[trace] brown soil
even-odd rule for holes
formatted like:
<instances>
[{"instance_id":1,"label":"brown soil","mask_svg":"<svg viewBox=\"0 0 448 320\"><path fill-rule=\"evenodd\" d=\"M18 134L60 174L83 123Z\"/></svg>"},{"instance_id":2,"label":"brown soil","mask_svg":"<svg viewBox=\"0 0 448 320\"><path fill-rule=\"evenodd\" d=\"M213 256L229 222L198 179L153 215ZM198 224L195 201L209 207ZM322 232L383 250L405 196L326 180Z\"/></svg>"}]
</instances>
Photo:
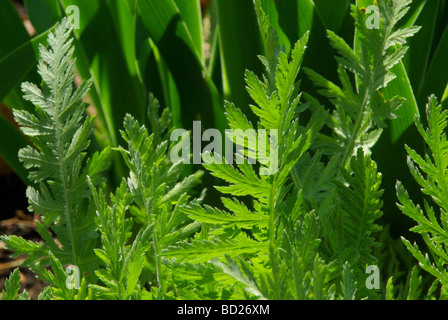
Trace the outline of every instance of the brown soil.
<instances>
[{"instance_id":1,"label":"brown soil","mask_svg":"<svg viewBox=\"0 0 448 320\"><path fill-rule=\"evenodd\" d=\"M22 237L28 240L39 242L41 239L36 231L33 215L26 211L27 203L25 193L26 187L16 175L12 174L0 176L0 202L2 205L0 211L0 235L14 235ZM25 257L11 257L13 252L6 249L4 243L0 240L0 294L4 287L5 280L16 267L19 267L21 274L21 291L26 290L31 299L35 300L44 287L44 283L40 280L36 279L35 275L26 267L22 266Z\"/></svg>"}]
</instances>

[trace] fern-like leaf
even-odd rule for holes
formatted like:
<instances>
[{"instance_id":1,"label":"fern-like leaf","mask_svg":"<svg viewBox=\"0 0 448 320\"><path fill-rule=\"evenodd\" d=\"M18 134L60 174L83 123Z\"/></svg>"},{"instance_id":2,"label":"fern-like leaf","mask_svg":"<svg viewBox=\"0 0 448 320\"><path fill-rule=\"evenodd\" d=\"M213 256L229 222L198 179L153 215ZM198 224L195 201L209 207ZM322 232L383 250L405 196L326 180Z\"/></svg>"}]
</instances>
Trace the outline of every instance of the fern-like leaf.
<instances>
[{"instance_id":1,"label":"fern-like leaf","mask_svg":"<svg viewBox=\"0 0 448 320\"><path fill-rule=\"evenodd\" d=\"M89 89L92 81L88 80L82 83L77 89L74 85L75 61L71 59L74 51L71 35L71 26L67 19L63 19L56 28L54 33L50 32L48 38L49 48L39 47L41 57L38 64L38 71L43 80L42 88L30 83L23 83L22 88L25 99L31 101L35 106L35 114L22 110L15 110L14 115L22 130L30 139L35 146L20 150L19 157L26 169L30 169L29 178L38 187L28 186L27 193L30 210L43 215L45 228L52 227L64 249L53 251L63 263L77 265L83 272L95 267L95 257L92 250L95 246L97 237L94 212L89 204L89 190L86 178L88 173L97 184L102 181L100 174L108 167L110 150L106 148L101 154L97 154L86 160L86 150L90 143L89 139L93 129L94 118L86 118L85 110L86 104L82 99ZM14 238L4 237L4 241L12 250L29 254L35 262L41 252L37 247ZM46 249L54 247L49 237ZM34 263L28 258L28 263ZM46 232L41 228L41 233Z\"/></svg>"},{"instance_id":2,"label":"fern-like leaf","mask_svg":"<svg viewBox=\"0 0 448 320\"><path fill-rule=\"evenodd\" d=\"M426 144L430 153L423 158L417 152L406 146L408 153L408 165L415 180L421 187L422 191L439 209L432 208L429 201L425 200L423 208L411 200L408 193L400 181L396 185L399 207L403 213L413 219L418 224L410 230L422 235L424 242L431 253L431 257L421 251L417 244L412 245L409 241L403 239L405 245L418 261L420 266L435 277L436 277L445 289L448 285L448 274L447 270L448 260L447 248L448 234L448 178L447 174L448 166L448 143L446 133L448 111L442 109L435 96L431 96L426 106L428 128L425 130L419 119L415 121L417 128Z\"/></svg>"},{"instance_id":3,"label":"fern-like leaf","mask_svg":"<svg viewBox=\"0 0 448 320\"><path fill-rule=\"evenodd\" d=\"M15 300L19 297L20 283L20 272L18 268L17 268L10 274L9 278L6 281L4 285L5 290L4 288L0 297L0 300Z\"/></svg>"},{"instance_id":4,"label":"fern-like leaf","mask_svg":"<svg viewBox=\"0 0 448 320\"><path fill-rule=\"evenodd\" d=\"M361 261L363 265L373 263L377 260L372 256L372 250L377 244L371 234L381 231L382 228L375 223L382 215L381 209L382 205L381 197L383 193L381 186L381 174L377 172L376 164L371 159L369 155L364 155L362 149L359 149L356 156L351 159L350 167L352 174L343 169L342 174L348 186L338 181L335 181L341 201L339 205L343 221L343 232L340 252L349 248L353 249L356 255Z\"/></svg>"},{"instance_id":5,"label":"fern-like leaf","mask_svg":"<svg viewBox=\"0 0 448 320\"><path fill-rule=\"evenodd\" d=\"M329 41L338 54L336 58L339 64L338 72L341 86L334 84L310 69L306 69L307 74L316 85L321 88L320 92L334 104L335 110L329 123L335 134L332 139L325 138L322 142L326 150L339 150L335 153L341 155L341 162L343 166L348 165L351 157L361 147L368 151L378 139L381 133L381 128L385 126L385 119L395 117L394 112L405 102L401 98L395 97L388 101L383 100L378 92L396 77L391 71L392 67L401 61L407 50L406 39L412 36L418 31L420 27L398 28L397 24L409 9L410 1L380 0L378 4L378 12L381 22L381 28L369 28L366 22L366 16L359 7L352 5L351 11L361 38L359 51L354 50L340 37L331 31L327 32ZM353 88L348 72L355 74L357 87Z\"/></svg>"}]
</instances>

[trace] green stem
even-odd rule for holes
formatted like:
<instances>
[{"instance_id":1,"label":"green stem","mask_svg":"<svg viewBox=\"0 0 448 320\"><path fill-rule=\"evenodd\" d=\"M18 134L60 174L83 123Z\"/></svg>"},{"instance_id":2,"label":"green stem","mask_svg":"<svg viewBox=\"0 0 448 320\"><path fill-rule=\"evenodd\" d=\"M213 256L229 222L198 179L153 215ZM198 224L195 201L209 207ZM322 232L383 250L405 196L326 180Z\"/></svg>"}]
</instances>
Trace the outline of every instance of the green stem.
<instances>
[{"instance_id":1,"label":"green stem","mask_svg":"<svg viewBox=\"0 0 448 320\"><path fill-rule=\"evenodd\" d=\"M65 206L64 207L64 212L70 234L70 238L72 246L72 253L74 265L78 266L78 260L76 247L75 242L75 232L74 227L72 222L71 205L70 206L69 188L67 178L67 173L66 168L64 163L63 152L62 140L61 133L61 125L58 117L57 116L56 126L57 149L58 157L58 162L60 170L61 175L60 175L63 188ZM55 101L57 109L58 107L58 102ZM59 112L56 112L58 116Z\"/></svg>"},{"instance_id":2,"label":"green stem","mask_svg":"<svg viewBox=\"0 0 448 320\"><path fill-rule=\"evenodd\" d=\"M360 133L361 127L366 115L366 111L369 106L369 102L374 81L378 72L378 70L383 60L383 56L385 47L393 26L392 23L389 23L384 34L384 37L381 46L381 48L378 52L376 58L375 56L374 64L368 84L364 90L363 97L358 116L357 117L354 128L342 156L341 167L347 168L350 160L353 154L355 142L358 137ZM333 203L337 193L336 186L330 192L329 196L322 202L320 208L325 208L329 201ZM336 179L341 179L341 172L339 169L336 175Z\"/></svg>"},{"instance_id":3,"label":"green stem","mask_svg":"<svg viewBox=\"0 0 448 320\"><path fill-rule=\"evenodd\" d=\"M366 109L368 108L371 94L371 90L378 71L379 66L381 65L384 51L387 41L392 30L392 22L387 27L381 46L381 48L375 58L375 64L370 77L368 85L365 88L364 94L359 113L356 120L354 129L351 135L348 143L344 152L341 163L344 168L348 165L349 160L352 156L355 142L358 137L361 126L365 118Z\"/></svg>"},{"instance_id":4,"label":"green stem","mask_svg":"<svg viewBox=\"0 0 448 320\"><path fill-rule=\"evenodd\" d=\"M271 246L274 246L275 242L275 236L274 232L275 228L275 201L276 181L276 176L274 176L272 186L271 184L271 189L269 199L269 242Z\"/></svg>"},{"instance_id":5,"label":"green stem","mask_svg":"<svg viewBox=\"0 0 448 320\"><path fill-rule=\"evenodd\" d=\"M158 287L159 288L157 298L159 301L161 294L163 292L162 270L162 263L159 251L157 235L155 234L154 233L153 242L153 248L155 253L156 267L156 275Z\"/></svg>"},{"instance_id":6,"label":"green stem","mask_svg":"<svg viewBox=\"0 0 448 320\"><path fill-rule=\"evenodd\" d=\"M157 296L157 300L160 300L162 292L164 293L163 283L162 278L163 280L162 269L162 260L160 255L159 246L159 241L157 235L158 223L157 214L158 210L156 206L156 208L150 208L149 200L147 202L145 198L141 199L144 201L146 217L147 217L148 224L154 224L154 231L152 239L153 241L152 245L154 252L155 261L156 267L156 271L157 287L159 288ZM154 178L152 180L152 184L151 188L152 192L151 198L155 199L156 195L155 192L156 188ZM138 179L142 182L141 185L142 190L147 190L142 179ZM155 213L155 219L151 219L151 211Z\"/></svg>"}]
</instances>

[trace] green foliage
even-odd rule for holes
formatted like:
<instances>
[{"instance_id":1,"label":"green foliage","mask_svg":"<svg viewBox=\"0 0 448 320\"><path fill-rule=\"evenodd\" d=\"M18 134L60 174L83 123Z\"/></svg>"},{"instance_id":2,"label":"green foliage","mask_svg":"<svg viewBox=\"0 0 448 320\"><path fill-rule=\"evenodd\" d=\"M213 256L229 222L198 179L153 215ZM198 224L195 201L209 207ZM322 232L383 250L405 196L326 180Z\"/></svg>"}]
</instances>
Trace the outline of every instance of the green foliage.
<instances>
[{"instance_id":1,"label":"green foliage","mask_svg":"<svg viewBox=\"0 0 448 320\"><path fill-rule=\"evenodd\" d=\"M381 227L374 223L382 216L381 208L382 204L380 199L384 191L380 189L381 179L381 174L377 172L376 164L370 158L370 156L364 156L362 150L358 149L357 155L351 159L350 168L352 173L350 174L346 169L341 169L342 175L348 186L339 181L335 181L338 193L341 200L338 206L338 214L341 218L342 232L338 240L340 245L339 252L346 250L353 250L353 254L364 264L371 264L376 262L376 258L372 256L372 248L378 244L372 236L372 233L381 231Z\"/></svg>"},{"instance_id":2,"label":"green foliage","mask_svg":"<svg viewBox=\"0 0 448 320\"><path fill-rule=\"evenodd\" d=\"M359 7L352 5L351 10L356 23L356 27L362 38L359 53L353 49L340 37L332 31L327 32L328 38L333 48L337 51L338 73L341 86L335 84L307 68L307 73L316 86L323 88L319 91L334 104L335 109L327 125L335 132L333 137L322 136L322 149L328 152L332 151L341 155L341 161L345 166L359 147L369 150L378 139L385 124L385 119L391 119L395 117L394 112L404 103L401 97L395 97L387 101L380 95L380 90L385 88L395 77L391 70L404 56L408 48L406 44L406 38L413 36L419 29L418 27L398 28L397 24L409 9L409 1L397 1L387 0L378 2L378 12L381 24L380 28L369 28L365 15ZM347 71L353 73L356 77L356 87L354 87Z\"/></svg>"},{"instance_id":3,"label":"green foliage","mask_svg":"<svg viewBox=\"0 0 448 320\"><path fill-rule=\"evenodd\" d=\"M17 267L10 275L5 284L5 288L2 292L0 296L0 300L29 300L29 298L28 294L26 290L23 291L23 293L19 294L20 288L20 271Z\"/></svg>"},{"instance_id":4,"label":"green foliage","mask_svg":"<svg viewBox=\"0 0 448 320\"><path fill-rule=\"evenodd\" d=\"M30 185L27 190L30 211L43 214L43 224L38 224L38 231L44 240L44 244L31 243L15 236L1 238L17 254L28 254L27 264L37 266L46 255L49 249L64 264L74 264L84 271L95 269L95 258L92 252L97 240L94 212L88 202L90 194L85 174L89 174L96 183L101 181L100 175L108 166L109 148L86 159L86 150L90 144L89 137L93 130L93 118L86 119L84 110L87 104L81 101L92 81L87 81L75 90L73 85L75 64L71 59L74 50L67 20L63 20L52 34L48 36L49 49L40 45L41 59L38 65L39 72L43 80L42 88L27 82L22 85L25 98L35 105L35 113L17 109L14 114L24 134L28 136L35 147L29 146L20 150L19 157L25 168L30 169L29 178L36 187ZM56 233L60 246L56 244L47 228Z\"/></svg>"},{"instance_id":5,"label":"green foliage","mask_svg":"<svg viewBox=\"0 0 448 320\"><path fill-rule=\"evenodd\" d=\"M306 200L319 216L321 226L326 237L323 244L326 256L338 258L342 264L348 260L355 274L361 277L366 264L378 263L371 250L377 245L374 236L382 229L374 222L382 216L381 208L383 192L380 188L382 175L377 172L377 165L371 160L369 155L390 120L396 118L395 113L405 100L399 95L389 99L385 98L384 91L396 77L392 70L401 60L407 51L406 40L418 31L418 27L403 27L400 21L409 10L410 1L385 1L377 2L378 27L372 27L368 16L359 3L351 6L351 15L355 22L356 32L359 42L353 48L340 36L331 30L327 30L327 38L337 54L336 59L338 63L337 73L340 85L327 79L309 68L305 69L307 76L319 88L318 92L335 107L325 120L325 126L313 143L312 150L317 154L305 163L309 170L297 170L302 180L313 181L311 186L304 186ZM319 102L307 93L305 96L313 109L319 108ZM330 184L326 183L322 176L334 182ZM326 161L322 159L321 155L330 159Z\"/></svg>"},{"instance_id":6,"label":"green foliage","mask_svg":"<svg viewBox=\"0 0 448 320\"><path fill-rule=\"evenodd\" d=\"M199 225L190 220L180 211L180 207L191 202L188 194L201 178L201 172L181 178L184 168L181 162L172 164L168 158L170 147L167 138L172 129L171 115L166 108L159 116L159 103L153 96L149 96L148 117L153 133L149 136L147 128L128 114L124 120L123 138L128 144L128 148L114 148L122 154L130 172L128 179L124 179L115 193L109 193L101 173L108 168L111 148L87 158L87 149L92 132L94 118L85 116L85 103L81 101L91 82L86 82L75 90L73 83L75 62L71 59L73 52L71 30L66 20L62 20L48 40L51 49L41 48L42 59L39 63L39 70L43 80L43 90L28 82L23 85L25 96L35 104L35 114L25 111L15 111L16 120L22 125L22 130L30 139L36 148L29 147L20 151L20 157L27 169L33 169L29 176L40 188L28 187L27 194L32 211L43 214L43 223L36 221L38 232L45 242L40 243L26 240L16 236L2 236L8 249L14 250L14 255L27 255L26 264L51 286L43 294L42 298L61 299L119 299L164 298L167 292L165 285L169 272L162 264L161 251L173 243L184 239L196 231ZM78 267L78 277L85 274L80 281L80 286L75 291L67 285L66 264ZM8 298L16 294L14 273L7 287ZM143 288L147 281L152 288L150 293ZM142 280L141 275L144 269L147 279ZM201 197L197 197L192 204L201 202Z\"/></svg>"},{"instance_id":7,"label":"green foliage","mask_svg":"<svg viewBox=\"0 0 448 320\"><path fill-rule=\"evenodd\" d=\"M417 243L412 244L407 240L403 238L404 243L413 256L418 260L420 267L435 277L442 286L442 293L448 285L448 276L446 267L448 260L446 244L448 239L448 227L447 220L448 200L447 192L448 184L447 176L448 162L446 151L448 147L447 138L445 130L447 126L447 113L438 102L436 96L431 96L426 107L428 127L425 131L420 119L416 118L416 125L428 148L428 154L423 157L406 145L408 155L408 165L413 176L421 187L421 191L426 197L423 208L411 200L408 193L401 182L397 182L397 196L400 202L399 207L403 213L413 219L418 224L410 230L421 235L427 250L422 251Z\"/></svg>"},{"instance_id":8,"label":"green foliage","mask_svg":"<svg viewBox=\"0 0 448 320\"><path fill-rule=\"evenodd\" d=\"M26 81L22 86L24 96L35 108L14 111L15 118L31 145L20 150L19 157L29 175L30 184L27 191L31 211L42 214L42 222L36 221L37 231L44 241L32 242L17 236L2 236L2 240L15 256L26 255L26 263L48 286L38 299L88 300L93 299L237 299L314 300L397 299L441 299L447 296L446 250L448 197L446 113L432 96L427 107L428 131L416 119L416 126L431 151L424 157L406 145L411 173L428 199L422 209L412 201L401 183L397 183L397 195L402 212L419 224L411 230L422 235L428 255L421 246L404 240L401 247L382 224L383 202L382 175L371 155L372 148L404 102L402 95L391 98L388 84L403 72L395 73L407 51L406 40L419 30L405 18L416 9L409 0L386 0L378 2L379 28L369 28L368 17L361 8L363 1L351 6L351 15L355 22L356 38L353 48L335 30L343 28L335 17L329 23L335 31L327 31L327 40L337 54L339 85L309 68L304 71L334 108L327 110L309 93L301 94L301 70L311 46L315 53L316 31L305 32L306 20L299 25L300 40L291 45L275 17L281 7L263 0L255 0L253 8L245 2L243 9L252 8L259 26L262 74L255 67L237 77L238 69L228 69L231 64L242 66L243 59L229 57L228 47L221 47L221 65L217 65L217 49L232 38L229 30L214 31L214 56L208 66L203 49L198 1L190 0L190 6L174 1L143 1L94 4L90 10L83 0L80 5L86 13L108 8L108 15L101 15L100 22L135 22L135 29L113 27L124 52L119 59L110 51L106 66L118 63L111 76L129 72L123 96L119 97L116 84L101 79L102 69L90 60L96 49L88 44L83 32L71 30L67 19L62 19L48 35L48 47L39 45L40 58L37 69L42 80L41 87ZM170 136L175 128L196 117L223 130L223 115L233 132L225 132L236 151L230 157L215 150L201 154L205 170L218 181L215 186L221 203L208 202L201 179L207 176L180 161L173 163L169 156L177 150ZM84 97L92 86L91 97L106 125L107 138L99 143L103 150L95 153L90 141L96 127L95 117L86 117ZM20 294L20 275L17 268L10 276L1 295L3 299L29 299L26 291ZM378 290L368 289L366 278L367 266L380 264L385 279ZM144 73L155 69L162 82L163 102L172 108L160 110L160 103L150 91L154 87ZM220 113L220 93L213 82L219 67L223 68L223 95L235 99L224 104L225 113ZM328 16L320 1L297 1L303 10L299 15L315 10ZM120 164L117 155L123 159L124 171L116 171L113 182L103 178L113 159L115 165ZM418 260L420 267L437 279L429 278L402 256L405 248ZM122 108L112 115L112 110L125 96L133 106L125 116ZM93 74L95 78L74 86L75 66L82 75ZM197 102L199 110L189 110L187 117L180 117L180 104L184 112ZM50 19L36 25L43 30L52 24ZM164 14L154 21L149 13L155 10ZM225 17L224 5L219 1L219 19ZM94 23L88 15L81 20L82 25ZM184 82L184 73L190 74L195 81ZM72 1L60 0L61 7L65 9ZM35 21L39 3L32 7ZM139 108L146 101L147 114ZM256 51L250 42L244 48ZM171 51L173 42L180 52Z\"/></svg>"},{"instance_id":9,"label":"green foliage","mask_svg":"<svg viewBox=\"0 0 448 320\"><path fill-rule=\"evenodd\" d=\"M115 194L111 194L111 205L106 204L104 187L98 192L92 187L100 225L103 248L94 251L101 259L105 268L95 272L106 287L94 286L94 290L101 297L117 299L142 298L139 280L147 259L155 269L150 271L155 275L150 281L155 291L146 293L143 297L164 298L167 290L166 286L167 272L162 264L162 250L176 241L183 240L197 230L198 225L189 221L180 211L180 207L190 202L188 192L195 186L202 173L190 175L183 179L179 178L183 168L181 162L172 164L168 158L170 149L165 135L171 132L171 118L166 108L159 120L158 115L159 103L154 97L150 95L149 116L154 134L149 135L147 129L131 116L127 115L124 121L123 139L128 143L128 149L118 148L130 170L129 178L123 181ZM139 224L140 231L131 239L132 219ZM126 212L132 213L134 219L126 218Z\"/></svg>"},{"instance_id":10,"label":"green foliage","mask_svg":"<svg viewBox=\"0 0 448 320\"><path fill-rule=\"evenodd\" d=\"M284 53L280 53L279 62L275 76L276 83L272 86L265 77L264 82L251 72L245 73L249 92L257 105L250 108L260 117L260 128L267 129L280 128L277 134L270 133L269 138L275 141L275 147L271 146L268 152L273 155L278 144L279 161L272 157L269 163L262 161L257 173L250 164L246 154L237 154L236 158L243 157L247 160L235 167L229 164L223 164L220 155L208 153L204 155L205 166L215 177L225 180L228 185L216 188L223 194L231 195L230 199L222 197L222 202L228 211L212 208L208 206L201 207L193 206L184 208L183 212L191 218L205 225L211 225L207 233L190 243L186 242L168 250L165 255L174 256L181 261L207 261L213 258L221 258L226 254L231 255L229 259L238 255L245 256L256 256L255 263L261 267L258 271L263 272L262 266L269 262L270 246L275 246L278 240L278 235L283 233L288 224L281 219L289 220L291 218L286 215L284 203L292 186L285 183L294 165L309 146L314 134L318 131L319 119L323 113L317 114L315 121L312 121L309 128L300 127L295 116L295 110L299 102L299 98L292 99L295 81L308 38L305 36L293 49L290 62ZM233 104L227 104L228 121L231 128L240 128L239 124L244 124L244 128L252 128L252 126ZM259 133L253 141L246 143L245 139L235 139L243 149L247 144L250 150L258 150L253 143L259 139ZM237 196L251 196L253 200L249 207L238 199ZM277 170L271 170L274 164L279 166ZM274 92L269 92L270 87L276 87ZM234 270L236 265L232 264L231 270L239 274ZM293 192L289 197L294 198Z\"/></svg>"},{"instance_id":11,"label":"green foliage","mask_svg":"<svg viewBox=\"0 0 448 320\"><path fill-rule=\"evenodd\" d=\"M98 298L104 298L125 300L130 298L135 293L140 275L144 266L144 253L148 250L151 228L141 229L133 241L132 245L128 245L131 234L131 221L125 218L126 211L132 202L133 198L129 193L124 182L112 197L110 206L106 205L104 191L102 190L98 193L92 185L92 192L97 209L100 225L102 248L95 249L95 253L102 261L105 267L95 271L95 273L105 286L93 285L91 287Z\"/></svg>"},{"instance_id":12,"label":"green foliage","mask_svg":"<svg viewBox=\"0 0 448 320\"><path fill-rule=\"evenodd\" d=\"M240 282L248 293L259 298L278 299L351 299L369 294L363 289L363 266L377 261L372 255L372 250L377 244L372 235L382 229L375 223L381 216L381 177L374 162L356 144L357 154L351 160L347 168L340 161L341 152L336 152L326 167L321 161L321 154L312 151L327 116L323 108L316 105L302 104L296 81L309 37L307 33L291 50L290 59L272 43L275 39L275 35L258 2L256 6L265 48L271 50L269 56L260 58L266 69L266 73L261 79L252 72L246 71L247 89L255 104L250 107L259 120L256 129L233 103L226 103L227 118L230 128L247 130L260 129L278 129L278 135L271 134L270 139L275 139L276 151L271 146L270 155L278 151L278 170L270 171L263 157L256 172L250 162L256 155L260 131L253 138L238 136L233 140L236 146L245 151L236 155L236 160L244 158L235 166L227 162L223 164L219 155L204 154L205 166L212 175L225 181L225 185L216 187L221 193L231 196L220 198L226 210L203 206L186 207L182 210L191 218L200 222L207 233L202 232L200 237L169 249L166 255L179 261L204 262L212 259L212 263ZM313 212L313 206L319 200L329 201L331 207L336 207L336 213L330 216ZM306 126L301 126L299 116L308 109L312 109L312 116ZM316 170L300 171L300 165L308 164ZM319 167L326 172L320 182L316 176L321 174ZM334 185L325 191L329 184L334 178ZM336 131L342 130L341 125L335 124ZM337 191L337 203L331 190ZM350 133L355 129L347 127ZM325 243L321 243L322 238L327 239Z\"/></svg>"}]
</instances>

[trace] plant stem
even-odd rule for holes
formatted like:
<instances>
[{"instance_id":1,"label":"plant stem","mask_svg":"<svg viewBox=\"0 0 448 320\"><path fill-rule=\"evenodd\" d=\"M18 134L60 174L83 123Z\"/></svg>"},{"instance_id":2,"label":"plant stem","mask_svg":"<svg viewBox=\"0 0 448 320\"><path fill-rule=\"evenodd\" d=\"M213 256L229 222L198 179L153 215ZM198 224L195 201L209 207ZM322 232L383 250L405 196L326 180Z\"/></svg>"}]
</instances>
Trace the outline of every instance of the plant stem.
<instances>
[{"instance_id":1,"label":"plant stem","mask_svg":"<svg viewBox=\"0 0 448 320\"><path fill-rule=\"evenodd\" d=\"M159 300L161 296L161 293L163 293L162 273L162 263L159 251L157 235L155 234L154 233L153 240L153 248L155 253L156 269L156 274L157 282L159 290L158 289L157 299Z\"/></svg>"},{"instance_id":2,"label":"plant stem","mask_svg":"<svg viewBox=\"0 0 448 320\"><path fill-rule=\"evenodd\" d=\"M375 58L375 64L370 77L368 85L365 88L364 94L360 109L355 125L354 129L350 137L349 141L343 154L341 164L343 167L347 167L349 160L353 154L355 141L358 137L361 126L365 118L366 110L369 105L369 102L371 94L371 90L378 71L379 67L383 61L382 59L385 47L390 34L392 30L392 23L389 23L385 32L381 46L381 50L379 50L378 54Z\"/></svg>"},{"instance_id":3,"label":"plant stem","mask_svg":"<svg viewBox=\"0 0 448 320\"><path fill-rule=\"evenodd\" d=\"M76 247L75 242L75 232L72 220L71 207L70 202L68 181L67 180L67 173L64 161L64 153L62 144L61 125L59 117L59 101L55 101L55 105L57 110L56 115L56 132L57 146L58 162L61 181L63 188L65 206L64 207L64 212L66 220L69 230L70 234L70 238L72 246L72 256L74 265L79 267L78 264L78 259ZM55 83L57 83L58 77L56 73Z\"/></svg>"},{"instance_id":4,"label":"plant stem","mask_svg":"<svg viewBox=\"0 0 448 320\"><path fill-rule=\"evenodd\" d=\"M158 240L157 233L158 221L157 216L158 218L158 212L157 208L151 208L150 207L150 202L144 199L146 215L148 224L154 224L154 230L152 238L153 242L152 245L154 252L155 261L156 267L156 272L157 286L159 289L157 295L157 300L161 300L161 295L164 291L162 277L163 279L162 270L162 262L159 250ZM151 198L154 199L156 195L154 191L155 187L154 178L152 181L152 189L151 187L152 193ZM151 219L151 209L155 214L155 220ZM142 190L145 190L145 186L143 182L141 185Z\"/></svg>"}]
</instances>

